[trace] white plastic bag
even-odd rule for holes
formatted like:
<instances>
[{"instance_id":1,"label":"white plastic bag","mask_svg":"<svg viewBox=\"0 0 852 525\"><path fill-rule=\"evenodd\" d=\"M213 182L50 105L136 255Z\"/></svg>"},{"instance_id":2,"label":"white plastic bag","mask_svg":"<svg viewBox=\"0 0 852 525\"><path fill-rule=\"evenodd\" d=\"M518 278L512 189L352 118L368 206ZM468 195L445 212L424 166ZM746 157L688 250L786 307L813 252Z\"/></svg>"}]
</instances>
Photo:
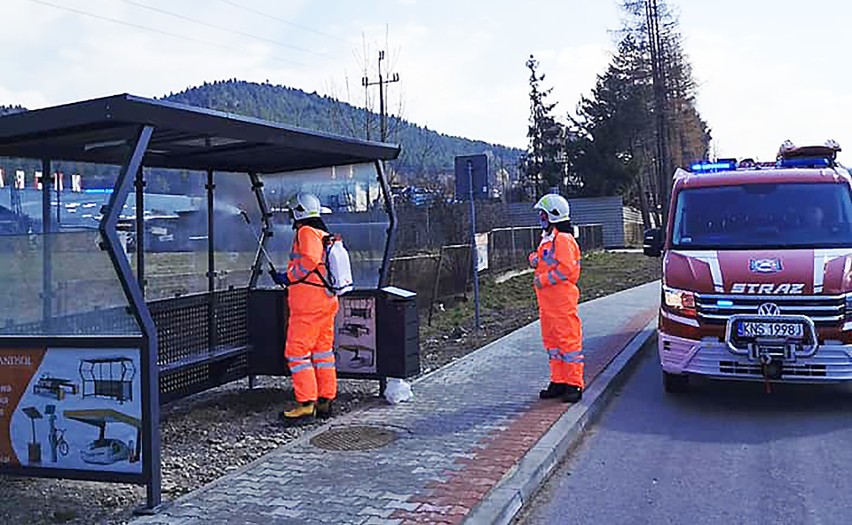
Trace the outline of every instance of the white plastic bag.
<instances>
[{"instance_id":1,"label":"white plastic bag","mask_svg":"<svg viewBox=\"0 0 852 525\"><path fill-rule=\"evenodd\" d=\"M413 393L409 384L404 380L397 378L388 378L384 395L387 401L392 404L396 404L408 401L413 397Z\"/></svg>"}]
</instances>

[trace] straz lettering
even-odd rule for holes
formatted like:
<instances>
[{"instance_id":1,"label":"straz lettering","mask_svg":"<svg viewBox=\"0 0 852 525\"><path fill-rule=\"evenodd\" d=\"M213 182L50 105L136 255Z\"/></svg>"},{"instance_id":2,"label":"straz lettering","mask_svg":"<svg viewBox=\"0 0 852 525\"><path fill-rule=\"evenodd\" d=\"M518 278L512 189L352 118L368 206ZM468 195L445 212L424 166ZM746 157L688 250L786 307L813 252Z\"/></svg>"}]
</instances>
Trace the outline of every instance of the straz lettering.
<instances>
[{"instance_id":1,"label":"straz lettering","mask_svg":"<svg viewBox=\"0 0 852 525\"><path fill-rule=\"evenodd\" d=\"M32 366L31 356L26 355L9 355L5 356L0 356L0 366Z\"/></svg>"},{"instance_id":2,"label":"straz lettering","mask_svg":"<svg viewBox=\"0 0 852 525\"><path fill-rule=\"evenodd\" d=\"M734 283L730 293L737 294L764 295L800 295L804 293L804 284L792 283L771 284L751 283Z\"/></svg>"}]
</instances>

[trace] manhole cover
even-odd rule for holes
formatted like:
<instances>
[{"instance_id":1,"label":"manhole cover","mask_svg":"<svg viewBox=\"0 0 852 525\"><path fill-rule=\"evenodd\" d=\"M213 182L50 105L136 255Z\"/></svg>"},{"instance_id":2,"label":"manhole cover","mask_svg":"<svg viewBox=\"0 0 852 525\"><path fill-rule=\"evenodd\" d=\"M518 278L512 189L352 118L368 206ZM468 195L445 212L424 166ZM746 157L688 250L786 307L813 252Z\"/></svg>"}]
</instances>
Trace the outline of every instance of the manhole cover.
<instances>
[{"instance_id":1,"label":"manhole cover","mask_svg":"<svg viewBox=\"0 0 852 525\"><path fill-rule=\"evenodd\" d=\"M312 445L322 449L334 451L352 451L373 449L384 447L396 439L396 434L392 431L384 428L371 426L351 426L332 429L313 437L310 441Z\"/></svg>"}]
</instances>

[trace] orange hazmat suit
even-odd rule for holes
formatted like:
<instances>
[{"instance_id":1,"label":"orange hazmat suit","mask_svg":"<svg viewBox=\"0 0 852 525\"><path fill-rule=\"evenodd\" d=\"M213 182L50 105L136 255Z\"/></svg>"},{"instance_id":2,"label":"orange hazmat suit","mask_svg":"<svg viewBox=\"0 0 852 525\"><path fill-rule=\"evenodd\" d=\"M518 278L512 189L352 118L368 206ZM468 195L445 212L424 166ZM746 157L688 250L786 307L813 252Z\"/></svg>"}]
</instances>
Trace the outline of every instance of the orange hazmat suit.
<instances>
[{"instance_id":1,"label":"orange hazmat suit","mask_svg":"<svg viewBox=\"0 0 852 525\"><path fill-rule=\"evenodd\" d=\"M577 284L580 274L581 253L578 244L572 235L559 231L555 228L549 233L543 233L537 252L530 254L530 264L534 271L534 286L538 302L543 343L549 357L551 382L584 388L584 368L582 348L582 329L578 311L579 292Z\"/></svg>"}]
</instances>

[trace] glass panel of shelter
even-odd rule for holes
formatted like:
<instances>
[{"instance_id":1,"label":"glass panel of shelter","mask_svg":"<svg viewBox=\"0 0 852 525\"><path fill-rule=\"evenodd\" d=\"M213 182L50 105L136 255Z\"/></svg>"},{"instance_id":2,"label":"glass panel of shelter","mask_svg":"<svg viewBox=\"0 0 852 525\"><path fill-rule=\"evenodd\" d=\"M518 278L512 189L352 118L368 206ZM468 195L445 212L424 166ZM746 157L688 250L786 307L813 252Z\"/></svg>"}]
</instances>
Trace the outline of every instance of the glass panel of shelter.
<instances>
[{"instance_id":1,"label":"glass panel of shelter","mask_svg":"<svg viewBox=\"0 0 852 525\"><path fill-rule=\"evenodd\" d=\"M252 267L262 226L261 213L247 173L214 173L215 189L213 211L214 215L215 289L224 290L231 288L245 287L250 281Z\"/></svg>"},{"instance_id":2,"label":"glass panel of shelter","mask_svg":"<svg viewBox=\"0 0 852 525\"><path fill-rule=\"evenodd\" d=\"M145 185L144 202L145 300L150 301L194 294L208 291L207 271L208 267L207 199L205 187L207 174L203 172L146 168L144 172Z\"/></svg>"},{"instance_id":3,"label":"glass panel of shelter","mask_svg":"<svg viewBox=\"0 0 852 525\"><path fill-rule=\"evenodd\" d=\"M263 176L264 194L271 212L271 227L273 234L267 243L267 249L275 265L282 267L286 265L293 238L293 228L287 210L299 192L310 192L318 196L323 206L330 209L332 213L322 216L323 220L332 232L340 234L350 255L354 280L356 288L374 288L378 286L380 271L387 243L387 232L390 222L386 200L379 182L376 166L372 163L331 167ZM271 281L265 273L259 282L260 286L272 286Z\"/></svg>"},{"instance_id":4,"label":"glass panel of shelter","mask_svg":"<svg viewBox=\"0 0 852 525\"><path fill-rule=\"evenodd\" d=\"M140 333L107 252L100 248L101 238L98 228L103 206L108 202L119 167L95 166L64 162L52 162L47 186L43 185L41 161L17 159L0 159L0 246L0 287L4 292L0 298L0 335L134 335ZM47 221L43 214L45 193L49 202ZM128 208L122 215L131 216L134 210Z\"/></svg>"},{"instance_id":5,"label":"glass panel of shelter","mask_svg":"<svg viewBox=\"0 0 852 525\"><path fill-rule=\"evenodd\" d=\"M53 178L49 189L40 184L41 161L2 159L0 163L0 253L6 262L0 268L0 334L59 335L124 335L140 333L107 253L101 248L98 228L103 206L107 204L120 167L63 162L52 163ZM262 176L265 195L272 213L270 224L274 234L266 244L276 266L285 267L294 234L285 208L300 190L315 193L333 213L323 217L331 230L342 235L351 256L356 287L376 288L386 247L389 218L374 163L368 163ZM148 301L202 292L208 289L206 173L145 168L144 210L145 292ZM215 285L217 289L246 286L263 221L247 174L218 173L214 175ZM137 272L136 192L132 192L123 206L119 222L119 239L133 271ZM45 190L50 196L49 234L44 235L43 200ZM51 279L50 294L44 294L44 277ZM265 272L258 285L273 286Z\"/></svg>"}]
</instances>

